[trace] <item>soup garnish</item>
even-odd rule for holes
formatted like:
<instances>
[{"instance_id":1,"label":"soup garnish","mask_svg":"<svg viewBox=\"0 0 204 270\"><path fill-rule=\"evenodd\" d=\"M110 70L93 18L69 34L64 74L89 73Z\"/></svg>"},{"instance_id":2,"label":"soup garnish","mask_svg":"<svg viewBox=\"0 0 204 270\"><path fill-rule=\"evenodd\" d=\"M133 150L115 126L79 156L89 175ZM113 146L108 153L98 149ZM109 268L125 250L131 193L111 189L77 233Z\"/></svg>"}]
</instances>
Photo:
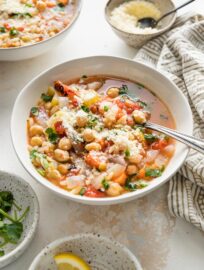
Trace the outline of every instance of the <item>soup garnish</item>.
<instances>
[{"instance_id":1,"label":"soup garnish","mask_svg":"<svg viewBox=\"0 0 204 270\"><path fill-rule=\"evenodd\" d=\"M39 173L53 183L73 194L97 198L116 196L139 189L145 188L153 179L161 176L174 152L174 141L169 137L157 132L150 131L142 126L148 119L159 124L174 128L174 121L166 106L150 91L140 84L123 79L105 76L84 76L80 78L64 83L56 80L53 87L48 87L47 93L42 93L41 97L37 104L31 108L28 120L28 142L31 161ZM128 95L133 92L137 98L134 103Z\"/></svg>"}]
</instances>

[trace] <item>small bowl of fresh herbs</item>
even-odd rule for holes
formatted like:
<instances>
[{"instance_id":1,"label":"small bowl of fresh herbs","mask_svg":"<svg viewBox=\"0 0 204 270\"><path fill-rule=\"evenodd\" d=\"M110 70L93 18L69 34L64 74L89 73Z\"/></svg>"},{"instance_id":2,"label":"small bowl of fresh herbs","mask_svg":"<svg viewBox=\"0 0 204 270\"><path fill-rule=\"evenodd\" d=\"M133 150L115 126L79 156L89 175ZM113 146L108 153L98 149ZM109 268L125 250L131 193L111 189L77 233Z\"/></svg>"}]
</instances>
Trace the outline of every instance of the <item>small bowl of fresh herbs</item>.
<instances>
[{"instance_id":1,"label":"small bowl of fresh herbs","mask_svg":"<svg viewBox=\"0 0 204 270\"><path fill-rule=\"evenodd\" d=\"M34 191L28 183L18 176L11 174L6 172L0 171L0 268L1 268L12 262L20 256L25 250L33 239L38 224L39 216L39 203Z\"/></svg>"}]
</instances>

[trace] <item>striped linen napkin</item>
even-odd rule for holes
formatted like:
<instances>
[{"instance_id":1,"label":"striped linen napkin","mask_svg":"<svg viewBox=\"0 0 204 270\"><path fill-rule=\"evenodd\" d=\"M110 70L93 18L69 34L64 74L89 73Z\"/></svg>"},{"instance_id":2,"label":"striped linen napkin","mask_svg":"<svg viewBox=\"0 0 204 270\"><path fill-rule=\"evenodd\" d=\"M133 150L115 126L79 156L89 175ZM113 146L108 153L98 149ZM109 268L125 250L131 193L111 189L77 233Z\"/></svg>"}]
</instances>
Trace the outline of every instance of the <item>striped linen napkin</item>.
<instances>
[{"instance_id":1,"label":"striped linen napkin","mask_svg":"<svg viewBox=\"0 0 204 270\"><path fill-rule=\"evenodd\" d=\"M194 116L194 135L198 138L204 139L204 18L200 15L193 15L188 14L179 17L170 31L150 41L139 50L135 58L137 60L147 64L157 69L171 79L183 92L188 99ZM177 174L170 180L168 196L168 201L169 209L172 215L183 218L204 231L204 155L203 155L191 149L183 166Z\"/></svg>"}]
</instances>

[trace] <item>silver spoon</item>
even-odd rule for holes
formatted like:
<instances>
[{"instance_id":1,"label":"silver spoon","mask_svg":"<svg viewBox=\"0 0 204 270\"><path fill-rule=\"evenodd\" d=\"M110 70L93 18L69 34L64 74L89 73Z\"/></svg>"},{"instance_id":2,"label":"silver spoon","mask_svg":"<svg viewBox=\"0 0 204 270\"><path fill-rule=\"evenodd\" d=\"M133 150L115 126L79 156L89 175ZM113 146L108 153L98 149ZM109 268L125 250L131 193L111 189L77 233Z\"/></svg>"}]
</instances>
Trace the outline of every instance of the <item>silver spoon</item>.
<instances>
[{"instance_id":1,"label":"silver spoon","mask_svg":"<svg viewBox=\"0 0 204 270\"><path fill-rule=\"evenodd\" d=\"M158 23L166 17L173 13L174 13L178 10L187 5L195 1L196 0L192 0L188 1L175 9L163 15L160 19L156 20L154 18L150 17L146 17L138 20L138 24L140 28L145 28L149 27L154 28L158 25Z\"/></svg>"},{"instance_id":2,"label":"silver spoon","mask_svg":"<svg viewBox=\"0 0 204 270\"><path fill-rule=\"evenodd\" d=\"M204 154L204 140L198 139L192 136L190 136L172 129L161 126L160 125L149 122L147 122L141 125L149 129L163 133L168 136L173 138L180 142L201 153ZM139 100L134 98L133 98L128 95L125 94L121 96L123 96L133 101L133 102L137 102Z\"/></svg>"},{"instance_id":3,"label":"silver spoon","mask_svg":"<svg viewBox=\"0 0 204 270\"><path fill-rule=\"evenodd\" d=\"M155 124L148 122L147 121L144 125L144 127L145 127L152 130L164 133L164 134L169 136L177 140L199 152L203 154L204 154L204 140L198 139L192 136L190 136L180 132Z\"/></svg>"}]
</instances>

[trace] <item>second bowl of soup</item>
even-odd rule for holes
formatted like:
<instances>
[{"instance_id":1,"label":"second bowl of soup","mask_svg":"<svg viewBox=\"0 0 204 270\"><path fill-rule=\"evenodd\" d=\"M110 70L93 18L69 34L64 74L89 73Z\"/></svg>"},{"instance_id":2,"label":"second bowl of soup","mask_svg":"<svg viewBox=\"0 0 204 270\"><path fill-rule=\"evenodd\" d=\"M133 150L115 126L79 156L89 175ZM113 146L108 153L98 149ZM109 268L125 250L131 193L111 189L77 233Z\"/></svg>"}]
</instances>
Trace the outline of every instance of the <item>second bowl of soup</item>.
<instances>
[{"instance_id":1,"label":"second bowl of soup","mask_svg":"<svg viewBox=\"0 0 204 270\"><path fill-rule=\"evenodd\" d=\"M150 131L142 126L146 120L191 134L192 128L192 118L189 106L184 96L169 80L156 71L142 64L127 60L111 57L91 57L68 62L53 68L41 75L24 88L18 98L14 107L11 127L13 143L19 157L26 169L40 182L52 190L64 196L77 201L90 204L109 204L127 201L141 196L161 185L169 179L178 169L184 161L188 151L184 145L177 143L163 134ZM185 119L191 119L190 124L184 121ZM188 115L184 120L183 115Z\"/></svg>"}]
</instances>

